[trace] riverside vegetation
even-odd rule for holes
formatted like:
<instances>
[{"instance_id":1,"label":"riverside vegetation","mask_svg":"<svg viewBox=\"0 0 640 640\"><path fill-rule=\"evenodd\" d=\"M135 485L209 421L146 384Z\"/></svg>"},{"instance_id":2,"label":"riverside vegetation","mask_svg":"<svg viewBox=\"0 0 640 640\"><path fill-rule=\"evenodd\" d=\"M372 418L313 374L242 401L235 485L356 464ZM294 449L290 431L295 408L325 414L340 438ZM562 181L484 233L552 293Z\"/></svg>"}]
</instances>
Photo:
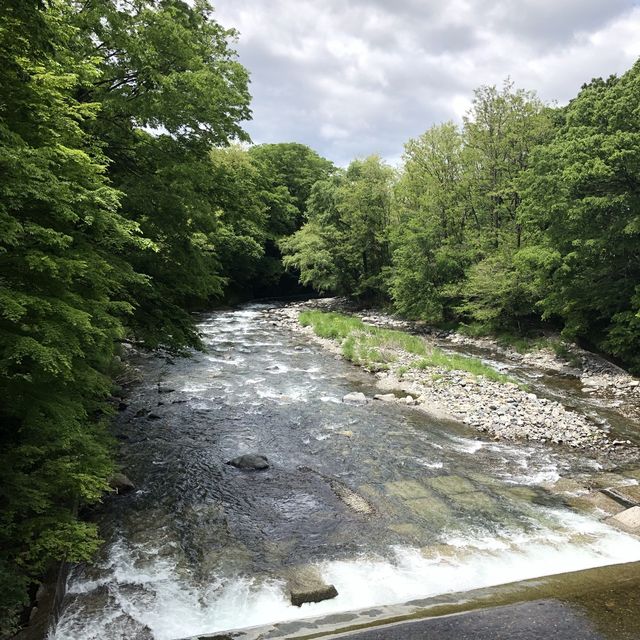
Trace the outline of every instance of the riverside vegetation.
<instances>
[{"instance_id":1,"label":"riverside vegetation","mask_svg":"<svg viewBox=\"0 0 640 640\"><path fill-rule=\"evenodd\" d=\"M174 352L201 347L191 311L256 295L296 292L296 280L320 293L335 293L395 309L400 315L433 323L464 324L468 331L515 333L529 338L549 327L561 330L564 338L588 342L638 373L640 363L640 62L621 77L591 80L566 107L553 108L507 82L502 88L480 87L462 127L447 122L406 143L402 168L394 170L377 157L356 160L342 170L304 145L292 143L251 146L241 124L251 118L248 76L231 47L236 34L217 23L208 1L7 0L0 5L0 621L0 636L11 633L43 572L58 560L88 560L100 543L96 527L82 517L84 505L101 500L115 467L107 427L119 388L126 382L125 344ZM412 353L418 367L433 364L498 378L475 360L458 360L393 332L375 330L335 318L336 331L345 331L347 356L385 367L395 344Z\"/></svg>"}]
</instances>

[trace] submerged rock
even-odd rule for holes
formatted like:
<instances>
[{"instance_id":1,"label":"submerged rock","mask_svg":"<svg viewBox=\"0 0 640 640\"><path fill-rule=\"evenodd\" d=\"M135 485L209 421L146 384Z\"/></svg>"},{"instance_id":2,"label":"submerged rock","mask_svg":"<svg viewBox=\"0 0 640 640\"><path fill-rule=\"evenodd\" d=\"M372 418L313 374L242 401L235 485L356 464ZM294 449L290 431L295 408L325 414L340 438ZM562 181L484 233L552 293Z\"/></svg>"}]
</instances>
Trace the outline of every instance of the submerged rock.
<instances>
[{"instance_id":1,"label":"submerged rock","mask_svg":"<svg viewBox=\"0 0 640 640\"><path fill-rule=\"evenodd\" d=\"M288 573L287 584L289 591L292 605L299 607L306 603L315 603L336 597L338 593L334 585L326 584L322 578L317 568L310 566L292 567Z\"/></svg>"},{"instance_id":2,"label":"submerged rock","mask_svg":"<svg viewBox=\"0 0 640 640\"><path fill-rule=\"evenodd\" d=\"M269 465L267 457L261 454L245 454L228 461L227 464L228 464L242 470L264 470L269 468Z\"/></svg>"},{"instance_id":3,"label":"submerged rock","mask_svg":"<svg viewBox=\"0 0 640 640\"><path fill-rule=\"evenodd\" d=\"M342 399L343 403L361 405L367 404L367 398L364 393L360 392L353 392L345 395Z\"/></svg>"},{"instance_id":4,"label":"submerged rock","mask_svg":"<svg viewBox=\"0 0 640 640\"><path fill-rule=\"evenodd\" d=\"M157 389L158 394L164 394L171 393L175 391L175 389L171 387L159 385Z\"/></svg>"},{"instance_id":5,"label":"submerged rock","mask_svg":"<svg viewBox=\"0 0 640 640\"><path fill-rule=\"evenodd\" d=\"M134 490L135 486L133 482L124 474L120 472L113 474L109 480L109 486L114 489L117 494L125 494L130 492Z\"/></svg>"}]
</instances>

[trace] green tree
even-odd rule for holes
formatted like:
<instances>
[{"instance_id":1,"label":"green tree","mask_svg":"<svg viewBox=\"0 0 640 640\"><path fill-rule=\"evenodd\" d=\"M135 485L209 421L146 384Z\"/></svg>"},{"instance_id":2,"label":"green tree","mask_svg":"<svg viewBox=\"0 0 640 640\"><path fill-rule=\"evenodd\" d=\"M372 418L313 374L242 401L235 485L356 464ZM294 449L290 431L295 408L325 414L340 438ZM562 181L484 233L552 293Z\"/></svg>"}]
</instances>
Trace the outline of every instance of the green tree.
<instances>
[{"instance_id":1,"label":"green tree","mask_svg":"<svg viewBox=\"0 0 640 640\"><path fill-rule=\"evenodd\" d=\"M579 95L563 110L561 125L553 141L535 150L531 168L527 171L524 210L527 222L541 238L540 245L557 255L557 267L551 272L548 288L541 304L546 318L559 317L564 323L566 337L587 339L622 359L640 372L640 181L640 63L638 62L620 78L598 79L583 87Z\"/></svg>"},{"instance_id":2,"label":"green tree","mask_svg":"<svg viewBox=\"0 0 640 640\"><path fill-rule=\"evenodd\" d=\"M100 103L101 108L92 130L102 141L111 162L108 173L113 185L123 192L123 215L139 224L146 238L152 241L154 251L131 252L128 257L136 270L148 276L148 284L131 291L135 309L130 328L150 347L162 345L176 350L185 345L197 346L198 339L189 310L206 305L210 299L223 296L223 281L217 249L220 245L211 180L210 147L225 146L233 139L248 140L239 123L250 117L247 72L237 61L228 41L236 35L213 20L212 8L206 0L189 3L178 0L119 2L112 0L73 1L79 28L78 48L85 59L97 59L101 76L81 93L81 99Z\"/></svg>"},{"instance_id":3,"label":"green tree","mask_svg":"<svg viewBox=\"0 0 640 640\"><path fill-rule=\"evenodd\" d=\"M472 258L466 278L457 289L461 301L454 310L462 318L479 322L489 329L509 329L523 327L523 322L539 317L537 305L543 283L537 278L532 280L526 272L526 265L539 264L542 274L553 261L546 251L530 251L527 246L534 241L531 230L523 225L521 210L521 176L529 165L533 149L549 140L553 130L553 113L531 92L516 88L507 80L500 91L494 86L484 86L476 90L473 105L464 122L464 146L462 190L466 199L466 206L474 225L467 228L466 239Z\"/></svg>"},{"instance_id":4,"label":"green tree","mask_svg":"<svg viewBox=\"0 0 640 640\"><path fill-rule=\"evenodd\" d=\"M391 197L394 172L375 155L363 160L354 160L344 172L338 172L329 179L320 181L313 186L307 209L308 222L297 232L281 242L285 267L298 269L301 283L311 285L320 291L329 291L366 300L381 300L386 296L385 271L391 262L388 237L391 211Z\"/></svg>"},{"instance_id":5,"label":"green tree","mask_svg":"<svg viewBox=\"0 0 640 640\"><path fill-rule=\"evenodd\" d=\"M277 143L259 145L252 147L249 152L252 157L264 166L263 172L271 181L272 186L285 187L290 195L295 211L288 207L284 209L275 207L270 216L271 220L270 227L276 229L279 236L289 235L301 227L306 218L307 202L311 194L311 189L315 182L326 178L335 171L334 165L307 146L299 143Z\"/></svg>"},{"instance_id":6,"label":"green tree","mask_svg":"<svg viewBox=\"0 0 640 640\"><path fill-rule=\"evenodd\" d=\"M464 134L466 189L479 231L476 240L481 250L491 251L506 243L518 249L522 243L522 227L517 215L521 199L518 187L519 174L528 167L531 150L550 136L551 124L548 111L533 92L513 88L514 84L507 80L500 91L494 86L482 86L475 91L473 105L464 120Z\"/></svg>"},{"instance_id":7,"label":"green tree","mask_svg":"<svg viewBox=\"0 0 640 640\"><path fill-rule=\"evenodd\" d=\"M116 341L123 336L122 318L132 310L125 291L138 281L129 264L117 257L140 246L136 225L118 215L119 195L105 179L105 158L97 141L82 129L96 117L97 104L78 100L77 96L101 77L93 59L79 58L69 45L78 35L70 20L70 8L66 2L50 1L47 10L36 1L3 2L0 12L0 187L0 617L4 632L14 623L18 606L25 602L27 585L53 559L86 560L99 543L94 526L76 520L73 509L75 501L94 501L102 495L111 466L105 433L99 417L106 414L105 400L111 390L110 375Z\"/></svg>"},{"instance_id":8,"label":"green tree","mask_svg":"<svg viewBox=\"0 0 640 640\"><path fill-rule=\"evenodd\" d=\"M268 232L268 208L263 187L263 177L260 170L247 151L237 146L226 148L219 148L211 151L211 177L212 189L211 200L215 207L214 215L219 226L216 236L216 253L220 256L221 272L227 280L227 290L238 291L250 291L252 282L261 277L261 269L265 251L264 247Z\"/></svg>"},{"instance_id":9,"label":"green tree","mask_svg":"<svg viewBox=\"0 0 640 640\"><path fill-rule=\"evenodd\" d=\"M457 127L451 122L431 128L420 137L409 141L405 146L402 174L395 190L392 233L393 267L390 277L390 291L396 309L405 316L441 322L452 303L450 298L451 284L461 281L471 257L465 243L465 235L468 213L462 185L463 165L463 138Z\"/></svg>"}]
</instances>

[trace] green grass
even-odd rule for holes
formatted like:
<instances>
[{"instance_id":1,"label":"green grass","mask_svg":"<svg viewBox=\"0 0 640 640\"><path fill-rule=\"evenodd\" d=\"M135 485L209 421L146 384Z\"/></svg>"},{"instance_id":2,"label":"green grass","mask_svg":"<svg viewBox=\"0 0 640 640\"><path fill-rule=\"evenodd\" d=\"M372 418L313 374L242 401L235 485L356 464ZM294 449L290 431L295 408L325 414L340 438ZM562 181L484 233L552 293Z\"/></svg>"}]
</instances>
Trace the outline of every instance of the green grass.
<instances>
[{"instance_id":1,"label":"green grass","mask_svg":"<svg viewBox=\"0 0 640 640\"><path fill-rule=\"evenodd\" d=\"M515 382L512 378L495 370L476 358L447 353L426 343L424 339L401 331L376 327L363 323L360 319L339 313L312 310L302 312L298 319L303 326L311 326L318 336L342 341L342 354L346 359L372 370L388 369L390 364L396 360L398 350L421 357L412 365L419 369L436 368L463 371L499 382ZM396 371L400 376L408 371L408 367L402 366Z\"/></svg>"},{"instance_id":2,"label":"green grass","mask_svg":"<svg viewBox=\"0 0 640 640\"><path fill-rule=\"evenodd\" d=\"M356 330L364 330L365 326L363 322L357 318L332 312L324 312L313 310L300 312L299 321L303 326L312 326L316 335L324 338L343 339Z\"/></svg>"},{"instance_id":3,"label":"green grass","mask_svg":"<svg viewBox=\"0 0 640 640\"><path fill-rule=\"evenodd\" d=\"M476 376L482 376L494 381L504 383L515 382L510 376L500 373L477 358L463 356L458 354L449 354L435 347L427 357L421 359L415 362L414 366L419 369L423 369L436 368L448 370L464 371Z\"/></svg>"}]
</instances>

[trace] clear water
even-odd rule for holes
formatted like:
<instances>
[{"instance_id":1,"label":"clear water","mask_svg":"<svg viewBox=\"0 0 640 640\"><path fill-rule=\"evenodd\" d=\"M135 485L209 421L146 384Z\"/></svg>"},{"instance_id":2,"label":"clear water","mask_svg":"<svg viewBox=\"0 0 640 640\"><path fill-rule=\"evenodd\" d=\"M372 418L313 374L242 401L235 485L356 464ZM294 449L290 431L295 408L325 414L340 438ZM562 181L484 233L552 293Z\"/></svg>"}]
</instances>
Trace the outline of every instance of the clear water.
<instances>
[{"instance_id":1,"label":"clear water","mask_svg":"<svg viewBox=\"0 0 640 640\"><path fill-rule=\"evenodd\" d=\"M106 543L95 566L78 566L70 578L62 618L50 637L55 640L176 639L206 633L402 601L532 577L640 559L640 541L574 511L539 486L568 472L593 472L593 459L537 446L487 442L461 425L436 421L413 409L377 402L358 407L340 402L345 393L362 390L370 398L376 391L371 377L276 324L268 306L253 305L237 311L214 313L203 318L201 326L208 352L170 361L148 356L140 362L146 381L132 392L129 407L117 418L116 429L122 441L121 466L138 487L134 493L107 499L96 514ZM290 605L284 578L289 567L313 563L340 594L335 599L298 608ZM231 458L250 451L267 455L272 468L264 472L242 472L224 463ZM367 507L366 512L355 510L345 495L357 496ZM175 391L158 394L157 384Z\"/></svg>"}]
</instances>

